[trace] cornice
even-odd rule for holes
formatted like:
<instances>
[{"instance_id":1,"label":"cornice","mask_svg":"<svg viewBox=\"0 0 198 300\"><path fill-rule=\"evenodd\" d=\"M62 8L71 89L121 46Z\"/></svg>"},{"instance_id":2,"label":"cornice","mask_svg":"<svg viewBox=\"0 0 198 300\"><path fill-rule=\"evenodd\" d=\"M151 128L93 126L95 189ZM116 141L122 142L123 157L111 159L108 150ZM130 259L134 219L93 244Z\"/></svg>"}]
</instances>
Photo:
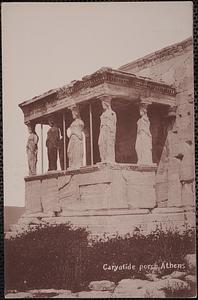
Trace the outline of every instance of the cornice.
<instances>
[{"instance_id":1,"label":"cornice","mask_svg":"<svg viewBox=\"0 0 198 300\"><path fill-rule=\"evenodd\" d=\"M171 96L175 96L176 92L175 88L164 83L154 81L149 78L137 76L129 73L111 69L112 68L101 68L96 72L91 75L83 77L82 80L74 81L69 84L57 89L52 90L41 95L33 98L27 101L22 102L19 106L21 109L32 104L40 102L53 101L58 101L64 98L70 97L75 94L84 89L90 89L105 83L122 87L132 87L140 89L146 89L155 92L160 93Z\"/></svg>"},{"instance_id":2,"label":"cornice","mask_svg":"<svg viewBox=\"0 0 198 300\"><path fill-rule=\"evenodd\" d=\"M188 37L190 38L184 40L180 42L161 49L157 51L143 57L132 62L126 64L120 67L118 70L123 71L131 71L137 69L143 69L151 65L162 62L162 61L170 59L174 57L182 54L188 47L193 45L193 41L192 37Z\"/></svg>"}]
</instances>

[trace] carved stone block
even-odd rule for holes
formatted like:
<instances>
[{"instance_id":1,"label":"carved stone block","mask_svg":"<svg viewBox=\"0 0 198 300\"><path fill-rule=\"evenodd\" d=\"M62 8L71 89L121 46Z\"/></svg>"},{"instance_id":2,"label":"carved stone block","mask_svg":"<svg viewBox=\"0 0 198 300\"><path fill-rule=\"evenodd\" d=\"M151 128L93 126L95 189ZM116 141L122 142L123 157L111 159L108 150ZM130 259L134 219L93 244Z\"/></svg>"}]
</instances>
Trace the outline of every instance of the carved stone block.
<instances>
[{"instance_id":1,"label":"carved stone block","mask_svg":"<svg viewBox=\"0 0 198 300\"><path fill-rule=\"evenodd\" d=\"M80 188L80 206L84 208L85 210L88 209L102 209L106 208L106 209L110 208L111 188L111 183L107 182L105 183L101 183L85 185L81 185Z\"/></svg>"},{"instance_id":2,"label":"carved stone block","mask_svg":"<svg viewBox=\"0 0 198 300\"><path fill-rule=\"evenodd\" d=\"M46 213L60 210L60 208L58 204L58 182L57 178L46 178L42 180L41 187L41 200L44 213Z\"/></svg>"},{"instance_id":3,"label":"carved stone block","mask_svg":"<svg viewBox=\"0 0 198 300\"><path fill-rule=\"evenodd\" d=\"M123 171L123 176L125 177L126 183L126 191L128 204L130 208L154 208L156 204L155 185L155 172L137 172Z\"/></svg>"},{"instance_id":4,"label":"carved stone block","mask_svg":"<svg viewBox=\"0 0 198 300\"><path fill-rule=\"evenodd\" d=\"M179 173L180 167L180 160L175 158L174 158L169 161L168 175L168 207L181 206L182 206L181 195L181 185Z\"/></svg>"},{"instance_id":5,"label":"carved stone block","mask_svg":"<svg viewBox=\"0 0 198 300\"><path fill-rule=\"evenodd\" d=\"M168 185L167 181L165 182L160 182L156 183L156 195L157 203L159 203L167 200L168 198Z\"/></svg>"},{"instance_id":6,"label":"carved stone block","mask_svg":"<svg viewBox=\"0 0 198 300\"><path fill-rule=\"evenodd\" d=\"M58 194L59 204L62 210L69 209L75 209L76 206L78 206L80 196L79 195L79 188L77 184L77 175L66 175L64 176L60 176L58 179Z\"/></svg>"},{"instance_id":7,"label":"carved stone block","mask_svg":"<svg viewBox=\"0 0 198 300\"><path fill-rule=\"evenodd\" d=\"M194 182L187 182L182 184L182 204L185 206L190 206L194 207L195 205L195 197Z\"/></svg>"},{"instance_id":8,"label":"carved stone block","mask_svg":"<svg viewBox=\"0 0 198 300\"><path fill-rule=\"evenodd\" d=\"M125 179L122 174L122 171L116 170L112 170L112 178L111 191L110 206L112 209L119 208L128 208L128 205L126 191L126 184Z\"/></svg>"},{"instance_id":9,"label":"carved stone block","mask_svg":"<svg viewBox=\"0 0 198 300\"><path fill-rule=\"evenodd\" d=\"M25 184L25 198L26 214L42 212L41 197L41 181L39 180L34 180L32 181L27 181Z\"/></svg>"}]
</instances>

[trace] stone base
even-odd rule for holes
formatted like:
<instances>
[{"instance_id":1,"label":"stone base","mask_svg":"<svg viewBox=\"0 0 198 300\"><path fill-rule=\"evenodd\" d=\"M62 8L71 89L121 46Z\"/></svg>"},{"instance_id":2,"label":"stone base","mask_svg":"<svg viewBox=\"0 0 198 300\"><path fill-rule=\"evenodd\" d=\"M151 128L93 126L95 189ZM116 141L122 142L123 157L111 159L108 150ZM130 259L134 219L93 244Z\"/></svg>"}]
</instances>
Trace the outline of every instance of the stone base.
<instances>
[{"instance_id":1,"label":"stone base","mask_svg":"<svg viewBox=\"0 0 198 300\"><path fill-rule=\"evenodd\" d=\"M31 215L29 214L22 216L17 225L10 226L14 236L17 232L19 233L28 230L28 228L34 228L40 224L63 224L69 222L74 226L85 227L89 231L91 236L100 236L105 234L111 235L118 234L123 235L128 233L132 234L139 229L142 233L147 234L159 227L161 230L174 229L178 229L181 231L185 230L187 226L195 227L195 212L191 211L185 211L181 208L156 208L152 210L146 209L135 209L107 210L79 211L65 211L56 216L52 216L39 213L37 217L36 214ZM7 236L8 238L13 235L8 232Z\"/></svg>"},{"instance_id":2,"label":"stone base","mask_svg":"<svg viewBox=\"0 0 198 300\"><path fill-rule=\"evenodd\" d=\"M48 215L51 212L59 213L62 211L74 210L75 212L82 211L121 209L151 209L156 206L155 187L155 178L156 164L139 166L135 164L116 164L100 163L96 165L84 167L76 170L49 172L45 174L25 178L25 188L26 214L35 214L43 212Z\"/></svg>"},{"instance_id":3,"label":"stone base","mask_svg":"<svg viewBox=\"0 0 198 300\"><path fill-rule=\"evenodd\" d=\"M55 224L67 223L68 222L76 226L85 227L90 231L91 235L102 235L106 233L110 235L117 234L123 235L127 233L133 234L134 230L138 229L145 234L155 230L157 226L164 230L171 228L178 228L182 230L188 226L195 227L195 213L191 204L185 207L173 203L167 207L157 207L155 184L155 179L156 165L141 166L134 164L112 164L100 163L94 166L83 167L77 170L50 172L42 175L29 177L25 178L26 204L26 212L20 219L17 225L11 226L11 231L15 233L24 231L44 223ZM170 201L166 201L167 206Z\"/></svg>"}]
</instances>

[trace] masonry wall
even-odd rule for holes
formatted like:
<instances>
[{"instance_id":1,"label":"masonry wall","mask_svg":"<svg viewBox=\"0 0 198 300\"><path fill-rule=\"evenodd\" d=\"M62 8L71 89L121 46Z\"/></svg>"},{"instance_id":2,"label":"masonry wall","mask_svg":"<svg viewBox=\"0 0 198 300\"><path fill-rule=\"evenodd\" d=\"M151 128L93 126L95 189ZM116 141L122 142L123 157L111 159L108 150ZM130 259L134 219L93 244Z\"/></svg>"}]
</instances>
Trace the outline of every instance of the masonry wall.
<instances>
[{"instance_id":1,"label":"masonry wall","mask_svg":"<svg viewBox=\"0 0 198 300\"><path fill-rule=\"evenodd\" d=\"M120 68L120 70L132 73L141 76L148 77L157 81L161 81L165 83L176 87L177 92L176 101L177 106L175 123L173 129L167 132L167 136L158 167L156 179L156 191L158 207L194 206L194 105L193 55L193 40L190 38L182 42L163 49L127 65ZM182 176L183 169L187 170L187 176ZM189 146L186 142L188 139L192 141L192 146ZM188 188L188 192L184 191L184 186Z\"/></svg>"}]
</instances>

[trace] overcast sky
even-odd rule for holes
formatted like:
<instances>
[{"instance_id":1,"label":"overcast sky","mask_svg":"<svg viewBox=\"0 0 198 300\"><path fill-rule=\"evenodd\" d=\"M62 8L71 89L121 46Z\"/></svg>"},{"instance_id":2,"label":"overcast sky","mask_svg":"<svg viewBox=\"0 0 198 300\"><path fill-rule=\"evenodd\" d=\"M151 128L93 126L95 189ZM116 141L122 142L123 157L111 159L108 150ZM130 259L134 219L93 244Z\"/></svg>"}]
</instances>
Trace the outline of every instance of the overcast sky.
<instances>
[{"instance_id":1,"label":"overcast sky","mask_svg":"<svg viewBox=\"0 0 198 300\"><path fill-rule=\"evenodd\" d=\"M53 88L59 87L73 80L81 79L82 76L92 73L104 66L115 68L169 45L183 40L192 35L192 2L187 2L178 2L99 3L3 3L2 8L3 58L3 87L4 151L4 205L24 206L24 177L28 172L25 148L27 136L27 129L23 122L23 113L17 105L21 102L31 98Z\"/></svg>"}]
</instances>

